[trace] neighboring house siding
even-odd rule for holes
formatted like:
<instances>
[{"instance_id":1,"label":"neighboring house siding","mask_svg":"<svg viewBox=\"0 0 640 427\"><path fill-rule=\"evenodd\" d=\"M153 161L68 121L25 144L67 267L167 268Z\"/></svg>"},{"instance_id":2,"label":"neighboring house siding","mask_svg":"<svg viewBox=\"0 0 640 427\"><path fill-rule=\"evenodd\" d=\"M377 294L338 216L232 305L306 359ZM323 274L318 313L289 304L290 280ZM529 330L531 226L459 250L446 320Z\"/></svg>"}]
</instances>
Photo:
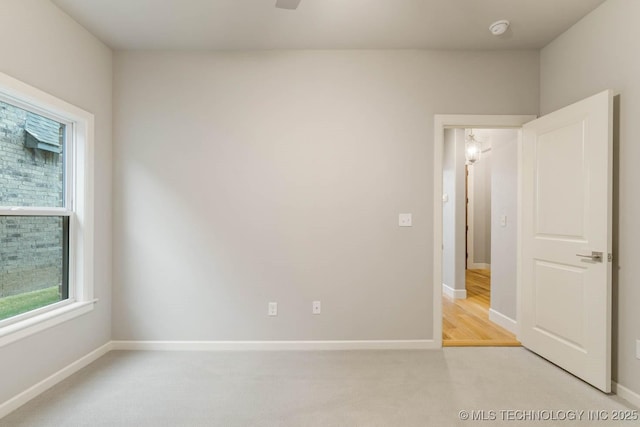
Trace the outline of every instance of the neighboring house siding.
<instances>
[{"instance_id":1,"label":"neighboring house siding","mask_svg":"<svg viewBox=\"0 0 640 427\"><path fill-rule=\"evenodd\" d=\"M39 131L41 139L49 141L59 140L61 124L1 102L0 104L0 206L62 206L63 190L63 159L61 155L40 149L28 148L25 145L27 123ZM60 285L62 273L62 243L61 220L56 217L0 217L0 298L21 293Z\"/></svg>"}]
</instances>

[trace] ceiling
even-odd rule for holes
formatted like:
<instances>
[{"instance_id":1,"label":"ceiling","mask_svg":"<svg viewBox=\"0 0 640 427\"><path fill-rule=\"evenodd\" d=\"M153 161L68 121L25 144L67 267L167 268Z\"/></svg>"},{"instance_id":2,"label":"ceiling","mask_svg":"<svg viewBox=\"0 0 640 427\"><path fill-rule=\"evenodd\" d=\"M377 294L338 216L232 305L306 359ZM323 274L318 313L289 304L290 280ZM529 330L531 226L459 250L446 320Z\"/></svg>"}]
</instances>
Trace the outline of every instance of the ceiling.
<instances>
[{"instance_id":1,"label":"ceiling","mask_svg":"<svg viewBox=\"0 0 640 427\"><path fill-rule=\"evenodd\" d=\"M334 49L418 48L471 50L490 49L536 49L544 46L605 0L302 0L297 10L275 9L275 0L51 0L59 7L111 47L118 50L229 49L277 49L281 48ZM488 30L489 24L500 19L511 20L511 27L503 36L495 37Z\"/></svg>"}]
</instances>

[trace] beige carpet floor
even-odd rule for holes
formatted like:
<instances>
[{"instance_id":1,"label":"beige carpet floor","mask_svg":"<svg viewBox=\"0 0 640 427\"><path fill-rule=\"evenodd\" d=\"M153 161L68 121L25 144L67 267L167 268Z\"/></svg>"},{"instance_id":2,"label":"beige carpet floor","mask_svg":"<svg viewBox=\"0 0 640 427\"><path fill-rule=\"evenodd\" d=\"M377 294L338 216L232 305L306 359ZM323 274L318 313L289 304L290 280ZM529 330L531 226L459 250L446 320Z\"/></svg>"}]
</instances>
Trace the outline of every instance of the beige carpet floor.
<instances>
[{"instance_id":1,"label":"beige carpet floor","mask_svg":"<svg viewBox=\"0 0 640 427\"><path fill-rule=\"evenodd\" d=\"M594 410L611 418L614 411L633 411L637 409L617 397L604 394L523 348L447 348L440 351L225 352L111 352L84 369L0 420L0 426L20 427L133 426L139 427L188 426L450 426L490 425L535 426L637 426L640 422L593 421ZM465 411L477 420L461 420L461 411ZM526 417L540 417L542 421L521 420ZM564 420L565 416L582 418L574 421Z\"/></svg>"}]
</instances>

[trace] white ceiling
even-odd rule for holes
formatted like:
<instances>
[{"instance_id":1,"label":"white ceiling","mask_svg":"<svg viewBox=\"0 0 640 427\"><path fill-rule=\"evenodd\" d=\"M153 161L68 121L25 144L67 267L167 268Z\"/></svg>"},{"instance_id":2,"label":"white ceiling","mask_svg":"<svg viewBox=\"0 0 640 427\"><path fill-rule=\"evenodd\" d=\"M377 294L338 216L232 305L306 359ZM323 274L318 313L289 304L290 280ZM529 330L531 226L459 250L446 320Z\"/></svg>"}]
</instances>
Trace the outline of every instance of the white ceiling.
<instances>
[{"instance_id":1,"label":"white ceiling","mask_svg":"<svg viewBox=\"0 0 640 427\"><path fill-rule=\"evenodd\" d=\"M115 49L236 49L321 48L331 49L352 48L421 48L444 49L526 49L543 47L605 0L303 0L296 11L275 9L275 0L51 0L57 5L102 40ZM488 26L498 19L509 19L512 25L507 33L498 38L489 33Z\"/></svg>"}]
</instances>

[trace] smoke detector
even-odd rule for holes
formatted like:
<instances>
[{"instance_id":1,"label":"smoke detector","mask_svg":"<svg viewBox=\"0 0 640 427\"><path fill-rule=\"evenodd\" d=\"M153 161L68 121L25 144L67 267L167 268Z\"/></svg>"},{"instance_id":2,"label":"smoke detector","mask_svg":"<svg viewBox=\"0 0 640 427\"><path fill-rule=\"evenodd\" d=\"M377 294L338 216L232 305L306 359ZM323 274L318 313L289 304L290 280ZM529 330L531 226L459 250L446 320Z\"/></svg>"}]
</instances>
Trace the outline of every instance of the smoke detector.
<instances>
[{"instance_id":1,"label":"smoke detector","mask_svg":"<svg viewBox=\"0 0 640 427\"><path fill-rule=\"evenodd\" d=\"M508 20L500 20L491 24L489 27L490 32L495 36L499 36L505 33L509 27L510 23Z\"/></svg>"}]
</instances>

